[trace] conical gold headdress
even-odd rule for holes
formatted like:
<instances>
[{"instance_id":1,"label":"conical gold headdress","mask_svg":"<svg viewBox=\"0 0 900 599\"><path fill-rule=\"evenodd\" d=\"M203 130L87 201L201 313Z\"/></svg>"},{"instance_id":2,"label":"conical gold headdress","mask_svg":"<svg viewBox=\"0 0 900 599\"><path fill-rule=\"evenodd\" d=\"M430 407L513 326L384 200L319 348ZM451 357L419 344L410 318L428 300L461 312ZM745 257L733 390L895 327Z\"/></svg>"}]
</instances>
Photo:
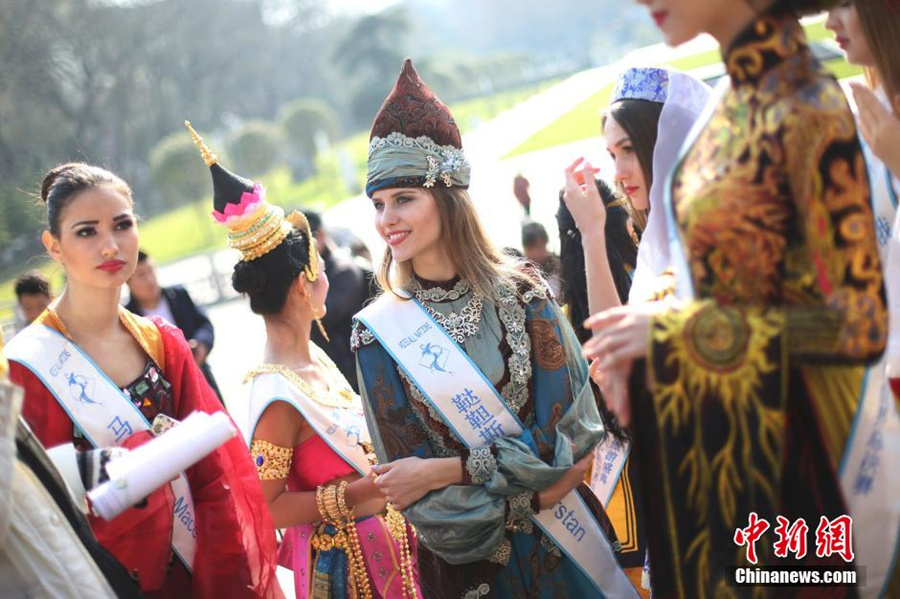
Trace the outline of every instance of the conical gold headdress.
<instances>
[{"instance_id":1,"label":"conical gold headdress","mask_svg":"<svg viewBox=\"0 0 900 599\"><path fill-rule=\"evenodd\" d=\"M297 211L286 217L282 208L266 201L262 186L232 173L218 163L218 158L208 147L187 119L185 124L206 165L210 167L214 188L214 209L212 213L215 220L228 228L228 246L241 251L241 261L254 260L266 254L283 242L293 228L300 230L306 236L309 249L309 261L305 268L308 280L313 282L319 277L318 256L308 221L304 215Z\"/></svg>"}]
</instances>

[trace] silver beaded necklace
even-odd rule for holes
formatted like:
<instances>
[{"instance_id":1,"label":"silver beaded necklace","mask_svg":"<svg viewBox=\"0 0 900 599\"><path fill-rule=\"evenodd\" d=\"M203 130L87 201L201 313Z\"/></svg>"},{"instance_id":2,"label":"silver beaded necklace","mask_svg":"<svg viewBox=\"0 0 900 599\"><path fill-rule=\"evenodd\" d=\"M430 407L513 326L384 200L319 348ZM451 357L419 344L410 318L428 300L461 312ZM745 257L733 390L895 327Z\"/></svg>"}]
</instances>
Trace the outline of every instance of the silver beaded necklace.
<instances>
[{"instance_id":1,"label":"silver beaded necklace","mask_svg":"<svg viewBox=\"0 0 900 599\"><path fill-rule=\"evenodd\" d=\"M475 292L466 304L459 312L453 311L448 315L441 314L427 303L431 302L454 301L461 298L470 291L469 286L460 279L449 292L439 287L424 289L417 282L413 285L416 298L437 323L459 344L464 344L466 339L477 334L479 330L478 326L483 316L484 298Z\"/></svg>"}]
</instances>

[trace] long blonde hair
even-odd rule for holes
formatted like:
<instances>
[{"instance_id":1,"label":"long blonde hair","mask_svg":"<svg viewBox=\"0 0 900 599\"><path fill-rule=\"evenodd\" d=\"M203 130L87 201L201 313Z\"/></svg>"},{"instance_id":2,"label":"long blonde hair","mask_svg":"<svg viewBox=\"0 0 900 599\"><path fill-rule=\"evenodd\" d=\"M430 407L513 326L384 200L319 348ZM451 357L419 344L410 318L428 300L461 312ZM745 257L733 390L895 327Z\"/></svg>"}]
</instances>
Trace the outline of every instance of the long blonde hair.
<instances>
[{"instance_id":1,"label":"long blonde hair","mask_svg":"<svg viewBox=\"0 0 900 599\"><path fill-rule=\"evenodd\" d=\"M875 73L867 73L870 85L879 83L883 85L893 111L896 115L895 97L900 93L900 35L900 0L856 0L854 4L865 36L875 62Z\"/></svg>"},{"instance_id":2,"label":"long blonde hair","mask_svg":"<svg viewBox=\"0 0 900 599\"><path fill-rule=\"evenodd\" d=\"M441 230L440 239L452 261L460 278L467 282L475 293L492 300L499 300L495 291L496 282L504 283L513 287L519 292L536 287L538 282L527 274L525 262L505 255L498 250L487 237L467 191L456 188L425 189L435 200L440 214ZM383 291L397 294L396 289L409 289L414 279L412 260L395 263L390 248L386 248L376 279Z\"/></svg>"}]
</instances>

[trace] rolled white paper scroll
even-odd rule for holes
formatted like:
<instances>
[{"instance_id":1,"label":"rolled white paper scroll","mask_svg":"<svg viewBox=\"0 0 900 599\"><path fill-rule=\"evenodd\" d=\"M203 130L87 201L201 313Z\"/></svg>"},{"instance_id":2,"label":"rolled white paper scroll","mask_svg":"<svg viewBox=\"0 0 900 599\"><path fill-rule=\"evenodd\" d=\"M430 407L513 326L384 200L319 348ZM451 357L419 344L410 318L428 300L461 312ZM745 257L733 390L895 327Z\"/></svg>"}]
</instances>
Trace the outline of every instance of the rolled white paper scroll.
<instances>
[{"instance_id":1,"label":"rolled white paper scroll","mask_svg":"<svg viewBox=\"0 0 900 599\"><path fill-rule=\"evenodd\" d=\"M94 512L107 521L111 520L181 474L186 469L202 459L236 435L237 431L228 416L222 412L213 413L195 412L179 424L153 440L131 451L124 456L109 463L106 468L111 479L88 493Z\"/></svg>"}]
</instances>

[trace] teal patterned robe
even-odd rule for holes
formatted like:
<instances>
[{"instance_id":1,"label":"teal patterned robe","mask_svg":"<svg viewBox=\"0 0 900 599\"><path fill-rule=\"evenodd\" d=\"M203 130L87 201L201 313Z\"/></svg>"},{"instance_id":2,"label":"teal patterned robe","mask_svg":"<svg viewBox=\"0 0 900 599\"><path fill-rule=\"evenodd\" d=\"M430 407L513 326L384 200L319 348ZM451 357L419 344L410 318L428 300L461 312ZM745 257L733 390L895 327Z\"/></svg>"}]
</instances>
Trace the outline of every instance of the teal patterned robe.
<instances>
[{"instance_id":1,"label":"teal patterned robe","mask_svg":"<svg viewBox=\"0 0 900 599\"><path fill-rule=\"evenodd\" d=\"M382 463L406 457L435 458L460 456L464 463L464 483L432 492L403 512L419 534L419 560L423 595L430 598L595 597L600 595L581 571L532 525L529 516L538 506L537 491L548 487L601 440L605 433L579 344L570 325L542 287L519 290L497 284L497 301L485 300L483 314L477 324L478 332L461 344L469 356L493 384L526 428L520 437L503 437L489 446L469 450L442 421L362 323L355 323L352 345L356 351L360 389L376 453ZM466 286L455 280L442 285L421 281L426 297L442 297L456 285L450 300L425 302L441 314L459 313L471 297ZM587 487L578 488L616 548L618 544L604 511Z\"/></svg>"}]
</instances>

